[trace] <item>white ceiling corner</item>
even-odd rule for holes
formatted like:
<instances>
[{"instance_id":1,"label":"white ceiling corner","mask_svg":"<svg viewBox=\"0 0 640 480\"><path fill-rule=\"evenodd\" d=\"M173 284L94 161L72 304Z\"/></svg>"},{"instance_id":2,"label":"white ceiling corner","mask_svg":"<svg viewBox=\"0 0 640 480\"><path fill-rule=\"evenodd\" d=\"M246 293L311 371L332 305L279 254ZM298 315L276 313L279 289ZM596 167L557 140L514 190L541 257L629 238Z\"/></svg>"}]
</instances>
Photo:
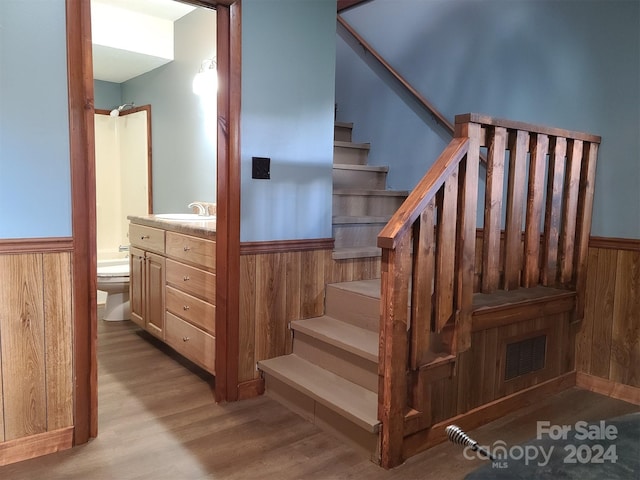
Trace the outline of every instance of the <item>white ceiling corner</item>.
<instances>
[{"instance_id":1,"label":"white ceiling corner","mask_svg":"<svg viewBox=\"0 0 640 480\"><path fill-rule=\"evenodd\" d=\"M92 28L94 32L93 54L94 78L98 80L120 83L147 72L173 60L173 22L194 10L194 7L172 0L92 0ZM123 35L127 33L136 33L137 28L145 32L139 35L136 42L123 41ZM148 40L146 47L140 44L140 39ZM165 49L158 49L160 45L164 45ZM145 25L152 25L148 29Z\"/></svg>"}]
</instances>

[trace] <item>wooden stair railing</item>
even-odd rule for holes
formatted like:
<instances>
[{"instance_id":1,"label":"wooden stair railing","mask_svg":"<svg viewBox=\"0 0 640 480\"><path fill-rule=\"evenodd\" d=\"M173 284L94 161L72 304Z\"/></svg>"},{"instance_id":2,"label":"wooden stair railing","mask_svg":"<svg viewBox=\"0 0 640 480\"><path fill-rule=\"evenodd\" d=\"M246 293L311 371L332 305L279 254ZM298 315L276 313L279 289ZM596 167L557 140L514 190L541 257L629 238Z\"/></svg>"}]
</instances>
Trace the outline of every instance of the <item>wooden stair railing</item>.
<instances>
[{"instance_id":1,"label":"wooden stair railing","mask_svg":"<svg viewBox=\"0 0 640 480\"><path fill-rule=\"evenodd\" d=\"M457 115L453 139L379 235L378 246L382 248L379 384L379 419L382 423L381 462L386 469L402 463L403 441L407 419L411 418L412 430L429 427L429 413L421 424L419 419L428 390L422 373L470 348L474 294L543 286L575 291L577 296L575 320L583 318L587 250L591 224L596 160L600 137L582 133L497 119L476 114ZM485 209L481 252L476 253L476 228L478 203ZM488 150L486 168L482 164L481 151ZM484 197L479 199L479 184L485 183Z\"/></svg>"}]
</instances>

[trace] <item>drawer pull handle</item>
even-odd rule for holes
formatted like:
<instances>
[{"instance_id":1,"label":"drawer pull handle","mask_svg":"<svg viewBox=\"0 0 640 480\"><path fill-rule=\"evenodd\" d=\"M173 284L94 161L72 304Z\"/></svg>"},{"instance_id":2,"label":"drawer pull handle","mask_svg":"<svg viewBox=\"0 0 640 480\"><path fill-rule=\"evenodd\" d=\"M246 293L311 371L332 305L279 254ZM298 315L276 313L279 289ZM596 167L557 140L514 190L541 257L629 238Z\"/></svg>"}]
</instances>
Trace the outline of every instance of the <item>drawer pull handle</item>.
<instances>
[{"instance_id":1,"label":"drawer pull handle","mask_svg":"<svg viewBox=\"0 0 640 480\"><path fill-rule=\"evenodd\" d=\"M184 246L183 249L186 253L187 252L190 250L191 250L191 248L187 246Z\"/></svg>"},{"instance_id":2,"label":"drawer pull handle","mask_svg":"<svg viewBox=\"0 0 640 480\"><path fill-rule=\"evenodd\" d=\"M143 235L142 237L141 235L141 240L149 239L150 238L149 235Z\"/></svg>"},{"instance_id":3,"label":"drawer pull handle","mask_svg":"<svg viewBox=\"0 0 640 480\"><path fill-rule=\"evenodd\" d=\"M184 276L183 277L183 281L189 281L190 279L191 278L187 275L186 275Z\"/></svg>"},{"instance_id":4,"label":"drawer pull handle","mask_svg":"<svg viewBox=\"0 0 640 480\"><path fill-rule=\"evenodd\" d=\"M189 337L187 336L186 336L182 338L183 342L187 342L189 341Z\"/></svg>"},{"instance_id":5,"label":"drawer pull handle","mask_svg":"<svg viewBox=\"0 0 640 480\"><path fill-rule=\"evenodd\" d=\"M186 305L184 305L183 308L184 311L188 311L190 308L190 306Z\"/></svg>"}]
</instances>

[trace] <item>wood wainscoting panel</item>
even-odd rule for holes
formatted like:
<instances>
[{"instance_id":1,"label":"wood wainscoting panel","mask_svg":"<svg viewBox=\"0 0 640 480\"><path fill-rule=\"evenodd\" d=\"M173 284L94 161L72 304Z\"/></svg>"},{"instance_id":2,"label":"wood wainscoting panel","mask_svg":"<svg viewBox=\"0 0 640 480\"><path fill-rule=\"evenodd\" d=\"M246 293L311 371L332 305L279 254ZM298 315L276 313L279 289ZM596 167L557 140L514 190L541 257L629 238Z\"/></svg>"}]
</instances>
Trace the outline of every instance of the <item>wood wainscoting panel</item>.
<instances>
[{"instance_id":1,"label":"wood wainscoting panel","mask_svg":"<svg viewBox=\"0 0 640 480\"><path fill-rule=\"evenodd\" d=\"M0 444L5 441L4 417L3 404L4 406L3 389L2 366L1 355L1 350L0 352ZM0 347L1 349L1 344Z\"/></svg>"},{"instance_id":2,"label":"wood wainscoting panel","mask_svg":"<svg viewBox=\"0 0 640 480\"><path fill-rule=\"evenodd\" d=\"M590 359L590 373L605 378L609 378L610 365L612 328L614 321L614 306L616 290L616 271L615 267L618 252L614 250L602 250L597 253L595 266L597 273L593 276L597 285L590 285L597 288L597 295L591 295L589 305L592 309L591 322L592 335L599 341L592 343ZM611 264L615 268L608 268ZM592 321L598 319L597 323Z\"/></svg>"},{"instance_id":3,"label":"wood wainscoting panel","mask_svg":"<svg viewBox=\"0 0 640 480\"><path fill-rule=\"evenodd\" d=\"M46 346L45 355L47 403L47 432L73 426L73 342L71 290L72 289L71 258L70 254L62 253L60 254L44 254L43 259L43 276L45 327L45 340Z\"/></svg>"},{"instance_id":4,"label":"wood wainscoting panel","mask_svg":"<svg viewBox=\"0 0 640 480\"><path fill-rule=\"evenodd\" d=\"M286 287L286 254L279 253L277 254L260 256L256 264L256 325L255 334L256 356L257 360L274 357L283 354L286 350L287 337L286 306L288 301Z\"/></svg>"},{"instance_id":5,"label":"wood wainscoting panel","mask_svg":"<svg viewBox=\"0 0 640 480\"><path fill-rule=\"evenodd\" d=\"M616 274L616 285L614 305L614 315L615 321L612 328L611 341L610 379L614 382L638 387L640 383L640 252L628 251L618 251ZM601 341L594 334L594 340Z\"/></svg>"},{"instance_id":6,"label":"wood wainscoting panel","mask_svg":"<svg viewBox=\"0 0 640 480\"><path fill-rule=\"evenodd\" d=\"M40 451L47 453L61 449L60 437L55 435L49 436L48 432L67 432L61 442L70 447L74 422L73 341L72 290L72 253L67 251L54 253L47 250L45 253L0 254L0 400L0 453L0 463L5 462L4 454L9 455L7 448L11 447L11 458L30 458ZM22 445L36 445L32 453L30 449L24 454Z\"/></svg>"},{"instance_id":7,"label":"wood wainscoting panel","mask_svg":"<svg viewBox=\"0 0 640 480\"><path fill-rule=\"evenodd\" d=\"M320 316L324 313L325 284L347 281L380 278L380 258L369 258L338 260L332 259L332 246L324 239L299 242L255 242L242 247L240 262L239 370L238 375L239 385L260 377L255 362L291 353L292 337L289 325L290 321Z\"/></svg>"},{"instance_id":8,"label":"wood wainscoting panel","mask_svg":"<svg viewBox=\"0 0 640 480\"><path fill-rule=\"evenodd\" d=\"M630 248L640 245L640 241L610 239L606 242L600 241L589 249L587 276L586 307L584 320L577 325L578 330L576 345L576 369L580 373L607 380L617 384L640 387L640 248Z\"/></svg>"},{"instance_id":9,"label":"wood wainscoting panel","mask_svg":"<svg viewBox=\"0 0 640 480\"><path fill-rule=\"evenodd\" d=\"M43 293L43 263L41 254L25 254L21 255L0 255L0 334L4 391L5 441L46 432L46 390L45 327Z\"/></svg>"}]
</instances>

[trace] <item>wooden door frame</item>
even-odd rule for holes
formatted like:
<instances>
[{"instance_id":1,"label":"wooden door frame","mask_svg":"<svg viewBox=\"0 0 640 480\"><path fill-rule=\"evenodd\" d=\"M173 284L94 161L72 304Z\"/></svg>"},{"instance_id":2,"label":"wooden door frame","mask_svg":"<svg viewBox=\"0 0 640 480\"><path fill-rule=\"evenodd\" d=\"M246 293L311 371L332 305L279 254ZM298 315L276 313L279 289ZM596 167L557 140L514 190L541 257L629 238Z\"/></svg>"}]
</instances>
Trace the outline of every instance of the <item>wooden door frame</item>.
<instances>
[{"instance_id":1,"label":"wooden door frame","mask_svg":"<svg viewBox=\"0 0 640 480\"><path fill-rule=\"evenodd\" d=\"M90 0L66 0L67 70L68 81L70 161L73 251L73 274L72 283L74 338L74 445L84 443L97 435L98 425L97 359L96 240L94 102L91 31ZM217 401L237 400L240 243L240 137L241 59L241 0L180 0L185 3L217 9L217 54L219 79L218 104L217 187L217 216L216 359L215 391Z\"/></svg>"}]
</instances>

